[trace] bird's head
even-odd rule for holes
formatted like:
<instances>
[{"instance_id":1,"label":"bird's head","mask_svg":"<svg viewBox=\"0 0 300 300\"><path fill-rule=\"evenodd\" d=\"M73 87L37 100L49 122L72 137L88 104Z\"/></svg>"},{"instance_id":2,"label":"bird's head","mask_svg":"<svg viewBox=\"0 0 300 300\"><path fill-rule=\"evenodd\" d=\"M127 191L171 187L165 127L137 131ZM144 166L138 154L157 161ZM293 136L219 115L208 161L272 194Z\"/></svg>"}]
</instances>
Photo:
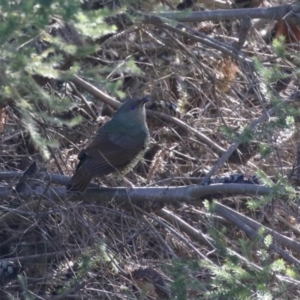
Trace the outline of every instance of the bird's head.
<instances>
[{"instance_id":1,"label":"bird's head","mask_svg":"<svg viewBox=\"0 0 300 300\"><path fill-rule=\"evenodd\" d=\"M145 105L150 99L150 97L148 96L140 99L129 99L122 104L122 105L115 114L114 117L123 116L127 119L129 118L138 122L145 122L146 118Z\"/></svg>"}]
</instances>

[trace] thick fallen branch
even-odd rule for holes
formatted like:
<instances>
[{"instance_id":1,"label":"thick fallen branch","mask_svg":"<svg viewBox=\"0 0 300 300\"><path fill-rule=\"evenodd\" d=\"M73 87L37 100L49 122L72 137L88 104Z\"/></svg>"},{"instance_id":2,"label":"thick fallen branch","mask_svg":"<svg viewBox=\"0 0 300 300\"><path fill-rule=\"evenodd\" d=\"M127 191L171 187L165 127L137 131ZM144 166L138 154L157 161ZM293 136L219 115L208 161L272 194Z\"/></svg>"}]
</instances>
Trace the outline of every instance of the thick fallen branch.
<instances>
[{"instance_id":1,"label":"thick fallen branch","mask_svg":"<svg viewBox=\"0 0 300 300\"><path fill-rule=\"evenodd\" d=\"M232 183L228 184L215 184L204 186L190 185L190 186L143 187L129 188L90 188L83 194L70 193L64 188L60 188L56 187L47 189L42 186L38 186L31 190L28 189L20 194L17 195L12 189L6 188L0 189L0 200L7 200L15 195L23 199L30 199L34 197L39 197L56 200L63 200L74 201L83 200L91 202L106 203L112 200L116 203L122 204L125 201L131 201L136 205L143 202L152 201L173 204L180 202L185 202L190 204L199 205L203 202L204 197L220 194L235 195L239 194L246 195L260 196L272 194L272 189L268 187L254 184L237 184Z\"/></svg>"},{"instance_id":2,"label":"thick fallen branch","mask_svg":"<svg viewBox=\"0 0 300 300\"><path fill-rule=\"evenodd\" d=\"M167 19L174 20L180 22L192 22L215 21L229 20L244 19L248 18L255 19L284 20L298 25L300 21L299 16L300 6L296 4L292 5L287 4L278 6L266 8L255 8L233 9L224 9L204 11L197 11L188 13L184 12L159 13L157 16ZM155 24L161 22L154 15L150 15L142 14L144 18L143 22Z\"/></svg>"}]
</instances>

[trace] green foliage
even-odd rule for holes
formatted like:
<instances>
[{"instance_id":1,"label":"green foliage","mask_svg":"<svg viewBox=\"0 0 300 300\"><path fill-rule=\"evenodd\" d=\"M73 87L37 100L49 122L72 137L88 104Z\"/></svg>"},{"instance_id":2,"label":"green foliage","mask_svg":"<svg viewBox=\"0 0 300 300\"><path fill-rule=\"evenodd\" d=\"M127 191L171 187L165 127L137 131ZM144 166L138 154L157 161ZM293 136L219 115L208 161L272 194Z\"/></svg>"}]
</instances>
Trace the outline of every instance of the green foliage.
<instances>
[{"instance_id":1,"label":"green foliage","mask_svg":"<svg viewBox=\"0 0 300 300\"><path fill-rule=\"evenodd\" d=\"M236 131L224 126L220 126L220 131L222 132L235 142L242 143L248 143L254 140L255 136L254 132L250 129L247 127L243 128L238 134Z\"/></svg>"},{"instance_id":2,"label":"green foliage","mask_svg":"<svg viewBox=\"0 0 300 300\"><path fill-rule=\"evenodd\" d=\"M209 288L206 285L206 290L201 299L276 299L282 295L287 287L283 284L279 284L276 288L272 287L274 274L284 274L289 271L286 267L284 261L280 259L271 264L269 263L270 259L270 254L269 249L267 244L271 242L271 239L267 236L264 244L259 243L259 250L255 251L257 247L257 242L252 242L250 243L243 239L239 240L241 247L240 249L241 255L247 259L249 263L247 264L244 259L242 262L238 256L230 254L229 248L226 252L222 251L222 255L224 260L220 266L214 265L207 261L201 261L199 265L210 270L213 279ZM261 261L261 268L256 268L254 264L251 264L253 255L256 252L258 257Z\"/></svg>"},{"instance_id":3,"label":"green foliage","mask_svg":"<svg viewBox=\"0 0 300 300\"><path fill-rule=\"evenodd\" d=\"M205 260L199 261L199 268L204 268L210 270L212 280L203 287L201 286L198 297L202 299L284 299L283 295L285 294L288 287L286 283L280 282L274 287L274 276L278 274L289 275L296 278L300 276L291 268L287 266L283 259L279 259L273 262L272 253L270 246L273 241L273 237L269 234L265 235L265 228L262 226L258 231L257 238L249 240L244 238L238 238L239 246L235 242L235 246L238 250L239 256L234 254L227 245L227 239L228 231L223 230L224 227L217 223L216 226L211 226L208 232L210 237L214 240L215 249L214 253L218 253L219 261L218 265ZM184 276L184 267L182 265L181 269L177 269L178 272L182 271L181 276L176 275L176 278L180 278L180 281L176 282L179 291L188 291L192 289L192 285ZM261 178L273 188L275 193L284 193L287 191L286 186L286 182L283 181L278 184L274 184L265 174L261 172ZM205 201L205 206L209 211L213 211L213 202L209 201ZM186 263L186 267L192 270L191 266ZM258 208L264 203L259 203ZM266 200L271 201L272 197ZM194 299L188 297L184 299Z\"/></svg>"},{"instance_id":4,"label":"green foliage","mask_svg":"<svg viewBox=\"0 0 300 300\"><path fill-rule=\"evenodd\" d=\"M180 99L178 102L178 110L182 113L186 113L188 110L190 106L190 105L186 98L182 98L184 99Z\"/></svg>"},{"instance_id":5,"label":"green foliage","mask_svg":"<svg viewBox=\"0 0 300 300\"><path fill-rule=\"evenodd\" d=\"M214 239L215 245L218 250L219 255L224 256L226 256L227 252L226 243L226 229L227 228L223 227L219 230L217 230L213 227L209 229L209 235Z\"/></svg>"},{"instance_id":6,"label":"green foliage","mask_svg":"<svg viewBox=\"0 0 300 300\"><path fill-rule=\"evenodd\" d=\"M204 203L204 207L211 213L214 213L215 209L215 203L212 201L205 200L203 203Z\"/></svg>"},{"instance_id":7,"label":"green foliage","mask_svg":"<svg viewBox=\"0 0 300 300\"><path fill-rule=\"evenodd\" d=\"M262 159L268 157L272 152L272 148L269 146L265 144L260 144L259 147L259 152L261 156Z\"/></svg>"},{"instance_id":8,"label":"green foliage","mask_svg":"<svg viewBox=\"0 0 300 300\"><path fill-rule=\"evenodd\" d=\"M116 72L121 72L125 71L130 74L137 74L141 71L136 65L132 57L115 65L89 67L87 72L81 69L80 59L101 50L94 41L105 34L115 31L115 26L110 26L106 24L104 19L113 12L106 9L87 11L81 11L82 1L78 0L72 1L3 1L0 5L0 59L2 66L0 73L0 101L5 102L13 100L20 113L24 126L30 134L33 142L47 160L50 156L49 148L55 148L59 146L58 142L52 141L45 137L39 122L59 126L65 125L73 126L82 120L78 117L73 120L65 121L53 116L67 109L70 105L70 99L64 95L51 95L36 83L36 78L41 77L63 82L68 81L75 74L81 72L87 77L96 81L113 95L122 98L126 95L120 91L121 81L112 79ZM44 30L49 24L52 16L57 16L65 22L69 22L70 26L75 26L81 35L75 35L74 40L83 39L77 43L66 43L59 34L54 36ZM67 60L71 60L70 66L63 71L59 69ZM42 51L38 52L35 47L36 40L42 47Z\"/></svg>"},{"instance_id":9,"label":"green foliage","mask_svg":"<svg viewBox=\"0 0 300 300\"><path fill-rule=\"evenodd\" d=\"M31 75L42 75L49 78L60 79L59 71L53 69L53 65L58 63L63 60L62 55L57 55L46 62L44 58L55 51L50 48L40 56L36 54L35 50L28 41L32 40L38 36L38 28L44 28L49 22L51 15L57 14L61 15L67 19L70 19L74 12L78 9L79 1L70 2L67 6L58 1L8 1L0 4L0 17L2 21L0 27L0 59L2 63L2 70L0 73L0 80L1 86L0 93L1 101L8 99L13 99L20 112L21 117L36 146L45 157L49 158L48 147L57 147L58 143L47 140L42 136L37 123L37 119L42 120L49 119L48 113L37 111L36 104L39 103L57 112L62 111L67 108L69 102L66 98L60 99L49 95L36 84ZM53 44L59 44L58 39L52 39ZM71 72L75 73L78 69L74 68ZM72 51L68 48L68 52Z\"/></svg>"},{"instance_id":10,"label":"green foliage","mask_svg":"<svg viewBox=\"0 0 300 300\"><path fill-rule=\"evenodd\" d=\"M104 242L100 242L96 248L86 252L81 255L77 260L73 268L77 270L74 272L74 276L68 281L66 281L64 286L60 290L61 295L65 291L79 284L85 280L89 273L96 269L103 268L107 268L111 272L117 273L119 271L116 267L117 263L118 263L116 259L112 259L110 254Z\"/></svg>"},{"instance_id":11,"label":"green foliage","mask_svg":"<svg viewBox=\"0 0 300 300\"><path fill-rule=\"evenodd\" d=\"M20 275L18 277L18 281L20 284L20 285L22 292L22 296L23 296L25 300L34 300L35 298L35 297L28 289L26 281L24 277ZM16 298L11 298L9 295L9 299L14 299Z\"/></svg>"},{"instance_id":12,"label":"green foliage","mask_svg":"<svg viewBox=\"0 0 300 300\"><path fill-rule=\"evenodd\" d=\"M197 271L199 267L199 262L191 260L186 261L177 259L179 260L173 260L172 265L167 268L172 277L173 281L171 285L171 290L173 295L176 295L176 300L197 299L197 297L194 297L188 293L189 289L195 291L196 296L198 291L200 293L206 290L204 284L195 279L187 275L187 270L192 273Z\"/></svg>"},{"instance_id":13,"label":"green foliage","mask_svg":"<svg viewBox=\"0 0 300 300\"><path fill-rule=\"evenodd\" d=\"M270 246L273 241L273 239L271 235L267 235L264 239L264 242L266 247L270 247Z\"/></svg>"},{"instance_id":14,"label":"green foliage","mask_svg":"<svg viewBox=\"0 0 300 300\"><path fill-rule=\"evenodd\" d=\"M271 85L279 80L283 80L290 76L290 75L283 72L279 64L276 64L271 67L265 67L258 59L254 58L255 67L262 80L260 84L261 84L263 88L262 89L265 93L265 95L268 99L274 106L282 103L282 100L276 96L276 95L273 91ZM299 112L296 113L295 108L294 110L292 106L285 106L284 109L285 113L284 114L280 113L277 114L277 117L285 119L286 117L290 115L292 111L295 111L291 114L294 115L299 115ZM281 109L279 112L283 110L282 106ZM288 110L289 112L285 111Z\"/></svg>"},{"instance_id":15,"label":"green foliage","mask_svg":"<svg viewBox=\"0 0 300 300\"><path fill-rule=\"evenodd\" d=\"M111 13L107 8L103 8L105 9L90 11L78 11L76 15L77 22L75 24L76 28L83 34L93 39L96 39L106 34L110 33L115 32L116 28L116 26L110 26L105 23L105 18Z\"/></svg>"},{"instance_id":16,"label":"green foliage","mask_svg":"<svg viewBox=\"0 0 300 300\"><path fill-rule=\"evenodd\" d=\"M283 36L279 36L278 38L274 39L272 45L273 43L274 50L277 56L281 58L285 57L286 53L285 48L286 50L285 37Z\"/></svg>"},{"instance_id":17,"label":"green foliage","mask_svg":"<svg viewBox=\"0 0 300 300\"><path fill-rule=\"evenodd\" d=\"M271 269L272 271L277 273L286 272L286 264L284 260L283 259L279 259L275 261L271 264Z\"/></svg>"},{"instance_id":18,"label":"green foliage","mask_svg":"<svg viewBox=\"0 0 300 300\"><path fill-rule=\"evenodd\" d=\"M286 275L297 280L299 280L300 279L299 270L296 270L290 267L287 267L286 270Z\"/></svg>"},{"instance_id":19,"label":"green foliage","mask_svg":"<svg viewBox=\"0 0 300 300\"><path fill-rule=\"evenodd\" d=\"M263 184L271 188L273 192L269 195L258 198L254 198L250 199L247 201L247 205L249 209L254 210L262 208L263 206L272 202L274 198L277 198L286 199L286 201L292 201L297 198L297 194L294 188L293 188L285 177L279 177L278 181L275 183L272 181L270 179L263 171L259 170L257 171L258 175Z\"/></svg>"}]
</instances>

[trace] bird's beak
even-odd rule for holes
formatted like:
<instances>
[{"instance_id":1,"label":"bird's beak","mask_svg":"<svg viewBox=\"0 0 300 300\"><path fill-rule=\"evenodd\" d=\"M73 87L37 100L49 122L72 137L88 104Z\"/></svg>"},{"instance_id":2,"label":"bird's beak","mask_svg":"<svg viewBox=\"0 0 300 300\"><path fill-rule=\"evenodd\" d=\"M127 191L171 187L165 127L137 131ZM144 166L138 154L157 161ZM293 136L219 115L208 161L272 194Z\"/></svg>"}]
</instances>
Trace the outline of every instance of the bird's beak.
<instances>
[{"instance_id":1,"label":"bird's beak","mask_svg":"<svg viewBox=\"0 0 300 300\"><path fill-rule=\"evenodd\" d=\"M139 100L140 105L144 105L145 104L149 101L151 100L150 96L145 96L147 97L144 97L140 99Z\"/></svg>"}]
</instances>

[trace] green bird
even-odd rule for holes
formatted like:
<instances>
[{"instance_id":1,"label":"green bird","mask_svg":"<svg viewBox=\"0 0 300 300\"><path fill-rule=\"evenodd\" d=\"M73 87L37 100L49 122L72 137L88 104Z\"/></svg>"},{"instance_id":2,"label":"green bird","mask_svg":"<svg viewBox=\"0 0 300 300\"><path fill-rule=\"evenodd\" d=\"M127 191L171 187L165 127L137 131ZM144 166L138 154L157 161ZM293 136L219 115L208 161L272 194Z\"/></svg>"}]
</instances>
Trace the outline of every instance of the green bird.
<instances>
[{"instance_id":1,"label":"green bird","mask_svg":"<svg viewBox=\"0 0 300 300\"><path fill-rule=\"evenodd\" d=\"M146 115L145 106L146 102L150 100L148 96L141 99L130 99L123 103L114 115L112 119L99 128L95 136L85 149L80 152L78 156L79 162L67 188L71 191L84 192L88 186L92 178L105 176L112 173L116 175L126 175L142 158L150 141L150 136L146 121Z\"/></svg>"}]
</instances>

